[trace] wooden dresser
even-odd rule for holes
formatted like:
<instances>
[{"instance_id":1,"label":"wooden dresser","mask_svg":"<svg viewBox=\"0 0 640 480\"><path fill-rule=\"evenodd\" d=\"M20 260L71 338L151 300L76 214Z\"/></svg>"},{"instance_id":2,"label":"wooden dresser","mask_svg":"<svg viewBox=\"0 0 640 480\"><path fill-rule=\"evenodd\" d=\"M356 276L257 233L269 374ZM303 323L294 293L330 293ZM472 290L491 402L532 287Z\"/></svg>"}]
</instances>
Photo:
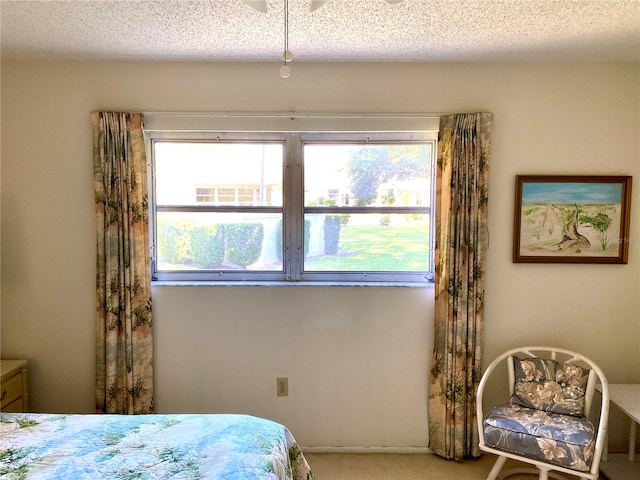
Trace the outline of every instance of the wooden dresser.
<instances>
[{"instance_id":1,"label":"wooden dresser","mask_svg":"<svg viewBox=\"0 0 640 480\"><path fill-rule=\"evenodd\" d=\"M0 411L10 413L20 413L28 411L28 389L27 368L28 362L25 360L7 360L1 359L0 363L1 377L0 375L1 390Z\"/></svg>"}]
</instances>

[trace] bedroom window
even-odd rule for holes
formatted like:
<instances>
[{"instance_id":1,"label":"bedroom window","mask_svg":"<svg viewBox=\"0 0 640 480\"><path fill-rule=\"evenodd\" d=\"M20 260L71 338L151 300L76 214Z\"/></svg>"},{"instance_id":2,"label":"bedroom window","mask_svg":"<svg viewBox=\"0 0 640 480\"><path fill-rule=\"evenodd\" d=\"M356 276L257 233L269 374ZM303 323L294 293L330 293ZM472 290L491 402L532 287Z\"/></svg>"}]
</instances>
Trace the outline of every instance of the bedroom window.
<instances>
[{"instance_id":1,"label":"bedroom window","mask_svg":"<svg viewBox=\"0 0 640 480\"><path fill-rule=\"evenodd\" d=\"M160 281L260 282L300 282L340 284L362 283L423 284L432 281L432 207L435 134L431 132L367 132L197 133L164 131L149 133L152 184L151 207L153 279Z\"/></svg>"}]
</instances>

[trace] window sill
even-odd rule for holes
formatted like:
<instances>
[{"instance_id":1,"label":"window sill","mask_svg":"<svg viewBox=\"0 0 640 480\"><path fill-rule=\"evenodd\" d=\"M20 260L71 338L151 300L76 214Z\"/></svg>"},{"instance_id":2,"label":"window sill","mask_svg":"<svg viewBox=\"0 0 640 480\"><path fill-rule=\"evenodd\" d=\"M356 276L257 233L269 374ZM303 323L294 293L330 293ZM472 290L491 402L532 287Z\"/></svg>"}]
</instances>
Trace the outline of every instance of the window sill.
<instances>
[{"instance_id":1,"label":"window sill","mask_svg":"<svg viewBox=\"0 0 640 480\"><path fill-rule=\"evenodd\" d=\"M418 287L433 288L433 282L339 282L309 281L290 282L284 281L230 281L226 282L222 281L153 281L151 286L156 287L233 287L246 286L269 287L407 287L414 288Z\"/></svg>"}]
</instances>

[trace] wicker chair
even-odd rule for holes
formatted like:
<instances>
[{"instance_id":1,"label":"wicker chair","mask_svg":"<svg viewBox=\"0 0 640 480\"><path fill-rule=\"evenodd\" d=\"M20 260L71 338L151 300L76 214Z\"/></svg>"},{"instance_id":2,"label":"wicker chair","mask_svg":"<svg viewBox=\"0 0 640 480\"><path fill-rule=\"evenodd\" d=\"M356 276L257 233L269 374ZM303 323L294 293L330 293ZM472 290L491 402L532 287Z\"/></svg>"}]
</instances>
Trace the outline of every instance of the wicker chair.
<instances>
[{"instance_id":1,"label":"wicker chair","mask_svg":"<svg viewBox=\"0 0 640 480\"><path fill-rule=\"evenodd\" d=\"M489 475L488 480L502 479L513 474L530 473L539 474L539 480L546 480L550 477L564 479L563 474L569 474L584 479L597 480L599 476L599 464L605 446L609 408L609 397L607 381L601 369L593 362L580 354L567 350L550 347L522 347L505 352L499 356L487 367L479 385L477 397L477 416L480 446L481 451L496 454L498 458ZM489 378L504 361L507 367L510 398L508 402L492 409L486 416L483 410L483 399ZM602 397L599 419L596 427L589 419L593 403L594 391L597 384L601 385ZM501 473L506 459L512 459L532 465L538 468L515 468Z\"/></svg>"}]
</instances>

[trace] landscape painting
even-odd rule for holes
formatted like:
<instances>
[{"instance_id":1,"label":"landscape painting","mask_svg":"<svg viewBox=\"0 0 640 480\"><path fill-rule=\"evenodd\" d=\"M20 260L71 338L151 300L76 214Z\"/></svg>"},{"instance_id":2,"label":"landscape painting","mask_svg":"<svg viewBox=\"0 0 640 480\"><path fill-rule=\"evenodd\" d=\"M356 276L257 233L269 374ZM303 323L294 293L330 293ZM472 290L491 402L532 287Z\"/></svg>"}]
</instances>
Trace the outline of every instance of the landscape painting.
<instances>
[{"instance_id":1,"label":"landscape painting","mask_svg":"<svg viewBox=\"0 0 640 480\"><path fill-rule=\"evenodd\" d=\"M629 236L631 176L581 176L519 175L516 179L516 195L514 223L513 262L518 263L627 263Z\"/></svg>"}]
</instances>

